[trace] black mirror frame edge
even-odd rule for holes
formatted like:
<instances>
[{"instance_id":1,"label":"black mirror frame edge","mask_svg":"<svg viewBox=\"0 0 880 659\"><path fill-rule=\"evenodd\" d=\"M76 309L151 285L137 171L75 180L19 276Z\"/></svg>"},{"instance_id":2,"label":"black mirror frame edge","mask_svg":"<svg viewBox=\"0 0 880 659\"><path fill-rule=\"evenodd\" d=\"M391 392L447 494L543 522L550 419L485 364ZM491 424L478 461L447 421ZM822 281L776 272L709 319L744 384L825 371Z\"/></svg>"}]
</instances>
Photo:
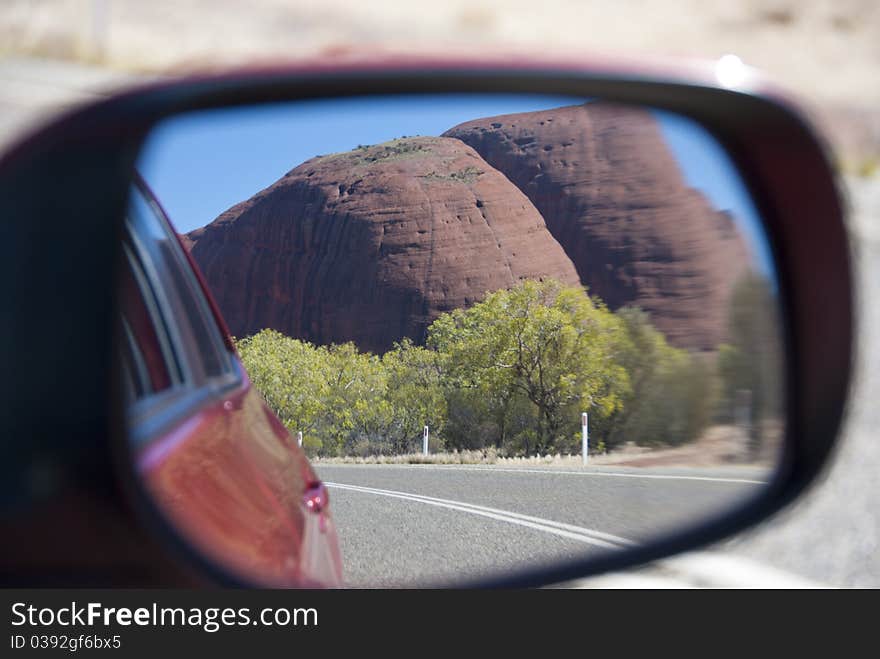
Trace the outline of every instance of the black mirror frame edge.
<instances>
[{"instance_id":1,"label":"black mirror frame edge","mask_svg":"<svg viewBox=\"0 0 880 659\"><path fill-rule=\"evenodd\" d=\"M453 584L484 587L529 587L556 583L641 564L716 541L758 522L792 501L816 478L829 456L844 415L853 360L854 297L850 250L838 185L823 144L803 118L783 100L770 95L719 88L706 79L683 76L680 71L640 76L638 70L575 64L408 63L397 60L361 66L262 69L162 83L125 93L66 115L7 152L0 164L0 205L6 219L7 239L0 244L0 295L14 311L0 319L0 336L9 370L1 383L0 437L28 437L28 444L9 450L22 469L40 456L53 456L64 465L64 479L107 493L123 493L153 533L209 580L226 585L248 585L198 555L172 532L135 484L124 435L112 349L115 340L114 279L123 214L138 152L144 137L159 120L182 112L226 106L344 96L454 92L558 94L644 104L684 115L700 123L720 141L740 169L762 215L778 271L787 352L786 447L777 476L761 494L719 518L626 552L524 571L475 583ZM74 383L46 414L44 373L53 372L56 383ZM53 269L34 272L34 263L53 263Z\"/></svg>"}]
</instances>

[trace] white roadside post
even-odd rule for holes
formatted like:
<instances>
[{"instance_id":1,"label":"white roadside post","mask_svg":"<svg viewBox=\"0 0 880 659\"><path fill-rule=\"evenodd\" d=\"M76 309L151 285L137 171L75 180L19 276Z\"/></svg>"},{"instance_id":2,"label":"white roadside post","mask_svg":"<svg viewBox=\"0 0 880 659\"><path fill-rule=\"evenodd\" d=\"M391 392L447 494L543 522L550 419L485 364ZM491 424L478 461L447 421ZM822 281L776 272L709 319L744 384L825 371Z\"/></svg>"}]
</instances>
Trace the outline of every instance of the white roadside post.
<instances>
[{"instance_id":1,"label":"white roadside post","mask_svg":"<svg viewBox=\"0 0 880 659\"><path fill-rule=\"evenodd\" d=\"M582 415L582 458L583 464L585 467L588 463L589 435L588 415L585 411Z\"/></svg>"},{"instance_id":2,"label":"white roadside post","mask_svg":"<svg viewBox=\"0 0 880 659\"><path fill-rule=\"evenodd\" d=\"M297 436L298 446L302 448L303 442L303 435L302 431L298 431Z\"/></svg>"},{"instance_id":3,"label":"white roadside post","mask_svg":"<svg viewBox=\"0 0 880 659\"><path fill-rule=\"evenodd\" d=\"M423 432L423 455L427 456L429 453L428 445L429 435L429 427L425 424Z\"/></svg>"}]
</instances>

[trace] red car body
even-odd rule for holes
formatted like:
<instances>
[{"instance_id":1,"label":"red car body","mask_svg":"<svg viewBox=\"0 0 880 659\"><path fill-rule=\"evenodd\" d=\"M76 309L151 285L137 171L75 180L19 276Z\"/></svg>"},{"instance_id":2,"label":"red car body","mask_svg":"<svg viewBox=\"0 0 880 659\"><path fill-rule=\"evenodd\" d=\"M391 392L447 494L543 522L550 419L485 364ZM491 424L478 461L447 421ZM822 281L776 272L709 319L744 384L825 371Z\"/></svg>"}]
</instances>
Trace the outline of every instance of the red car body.
<instances>
[{"instance_id":1,"label":"red car body","mask_svg":"<svg viewBox=\"0 0 880 659\"><path fill-rule=\"evenodd\" d=\"M158 203L140 181L133 189L133 202L125 239L126 265L121 294L125 338L123 347L132 452L140 480L159 514L200 555L241 581L275 587L337 587L342 585L341 557L325 490L295 439L263 401L245 373L223 321L197 268ZM186 305L187 313L173 313L175 300ZM172 326L189 322L198 327L194 331ZM164 271L179 269L172 277ZM162 249L149 248L150 240Z\"/></svg>"}]
</instances>

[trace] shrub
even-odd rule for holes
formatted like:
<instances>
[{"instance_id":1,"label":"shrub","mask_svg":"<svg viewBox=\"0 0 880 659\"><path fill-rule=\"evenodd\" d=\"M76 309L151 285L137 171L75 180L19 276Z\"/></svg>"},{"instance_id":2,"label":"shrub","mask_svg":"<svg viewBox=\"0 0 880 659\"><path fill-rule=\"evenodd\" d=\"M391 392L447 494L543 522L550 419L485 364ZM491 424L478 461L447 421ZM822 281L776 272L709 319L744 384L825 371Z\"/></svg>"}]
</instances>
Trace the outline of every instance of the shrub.
<instances>
[{"instance_id":1,"label":"shrub","mask_svg":"<svg viewBox=\"0 0 880 659\"><path fill-rule=\"evenodd\" d=\"M363 457L421 453L423 426L430 427L431 452L488 449L507 456L581 452L580 412L590 412L591 446L613 448L629 440L644 445L674 445L696 438L708 421L716 388L713 364L709 359L671 347L639 309L623 309L614 314L580 287L567 287L554 280L527 280L508 290L495 291L469 309L443 314L429 327L425 348L405 339L381 356L361 351L353 344L318 346L267 329L236 343L246 370L272 410L292 433L303 431L306 452L311 456L353 455ZM739 373L733 347L723 353L726 373Z\"/></svg>"}]
</instances>

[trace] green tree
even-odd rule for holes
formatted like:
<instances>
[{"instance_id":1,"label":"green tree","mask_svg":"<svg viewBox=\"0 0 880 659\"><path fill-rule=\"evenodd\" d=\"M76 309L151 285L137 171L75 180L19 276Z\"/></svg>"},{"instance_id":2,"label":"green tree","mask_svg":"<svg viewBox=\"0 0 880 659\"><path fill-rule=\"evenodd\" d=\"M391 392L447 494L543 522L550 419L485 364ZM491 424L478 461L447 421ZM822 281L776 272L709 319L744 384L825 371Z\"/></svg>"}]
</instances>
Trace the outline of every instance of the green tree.
<instances>
[{"instance_id":1,"label":"green tree","mask_svg":"<svg viewBox=\"0 0 880 659\"><path fill-rule=\"evenodd\" d=\"M235 342L242 362L254 386L261 392L269 407L288 429L294 432L302 431L306 436L314 431L323 419L327 392L326 371L326 361L322 350L309 343L289 338L274 330L264 330L259 333Z\"/></svg>"},{"instance_id":2,"label":"green tree","mask_svg":"<svg viewBox=\"0 0 880 659\"><path fill-rule=\"evenodd\" d=\"M395 452L405 452L413 450L420 442L424 426L428 424L433 437L442 437L447 415L446 401L441 384L440 368L436 352L414 345L410 339L406 338L381 358L388 378L387 403L392 411L393 420L389 435Z\"/></svg>"},{"instance_id":3,"label":"green tree","mask_svg":"<svg viewBox=\"0 0 880 659\"><path fill-rule=\"evenodd\" d=\"M352 342L340 345L331 345L324 351L326 363L325 370L327 375L326 394L323 401L323 425L322 432L333 453L346 454L359 441L369 441L378 446L388 435L393 419L393 411L387 397L388 375L380 357L369 353L360 353Z\"/></svg>"},{"instance_id":4,"label":"green tree","mask_svg":"<svg viewBox=\"0 0 880 659\"><path fill-rule=\"evenodd\" d=\"M709 422L715 393L711 363L707 358L670 346L661 332L654 328L647 313L637 308L625 307L615 313L624 325L626 338L618 353L620 362L629 375L631 388L624 398L624 403L613 416L603 421L607 425L606 446L613 449L628 440L643 445L674 445L695 439Z\"/></svg>"},{"instance_id":5,"label":"green tree","mask_svg":"<svg viewBox=\"0 0 880 659\"><path fill-rule=\"evenodd\" d=\"M615 359L622 332L620 322L601 303L592 301L583 289L565 286L556 280L537 281L527 280L511 289L496 291L468 310L456 310L435 320L428 332L428 345L439 351L446 376L452 386L492 393L501 407L519 393L536 407L538 418L537 434L531 441L524 437L525 454L547 452L571 434L569 426L577 422L572 407L588 409L599 416L607 416L617 410L628 387L628 375Z\"/></svg>"},{"instance_id":6,"label":"green tree","mask_svg":"<svg viewBox=\"0 0 880 659\"><path fill-rule=\"evenodd\" d=\"M732 294L728 322L729 342L719 348L718 366L723 384L721 411L723 417L747 423L753 457L759 452L765 439L764 422L781 415L782 376L783 360L778 302L769 282L759 274L749 273L737 283Z\"/></svg>"},{"instance_id":7,"label":"green tree","mask_svg":"<svg viewBox=\"0 0 880 659\"><path fill-rule=\"evenodd\" d=\"M268 406L291 432L303 432L305 447L312 453L337 454L347 452L359 439L379 443L386 437L393 418L387 396L387 375L379 357L368 353L360 353L353 344L318 346L285 336L273 330L265 330L236 342L243 363L254 385L262 394Z\"/></svg>"}]
</instances>

